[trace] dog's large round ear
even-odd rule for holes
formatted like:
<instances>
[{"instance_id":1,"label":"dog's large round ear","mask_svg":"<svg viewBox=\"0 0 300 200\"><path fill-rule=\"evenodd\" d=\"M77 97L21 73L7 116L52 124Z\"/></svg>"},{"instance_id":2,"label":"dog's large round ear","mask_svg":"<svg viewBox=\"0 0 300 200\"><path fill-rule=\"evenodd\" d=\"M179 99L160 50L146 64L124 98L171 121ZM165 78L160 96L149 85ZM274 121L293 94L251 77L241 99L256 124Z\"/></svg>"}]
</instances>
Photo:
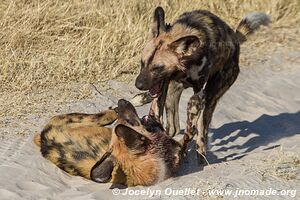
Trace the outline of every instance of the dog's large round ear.
<instances>
[{"instance_id":1,"label":"dog's large round ear","mask_svg":"<svg viewBox=\"0 0 300 200\"><path fill-rule=\"evenodd\" d=\"M200 41L198 37L193 35L189 35L191 36L185 36L178 39L174 41L170 44L168 46L171 50L179 54L179 55L186 56L193 55L193 54L200 46Z\"/></svg>"},{"instance_id":2,"label":"dog's large round ear","mask_svg":"<svg viewBox=\"0 0 300 200\"><path fill-rule=\"evenodd\" d=\"M107 153L103 155L103 156L92 168L90 172L90 177L93 181L101 183L106 183L110 181L112 177L112 173L114 168L114 163L112 158L110 155L106 155Z\"/></svg>"},{"instance_id":3,"label":"dog's large round ear","mask_svg":"<svg viewBox=\"0 0 300 200\"><path fill-rule=\"evenodd\" d=\"M151 27L151 29L152 37L156 37L161 33L166 31L165 18L165 13L162 7L157 7L154 12L153 21Z\"/></svg>"},{"instance_id":4,"label":"dog's large round ear","mask_svg":"<svg viewBox=\"0 0 300 200\"><path fill-rule=\"evenodd\" d=\"M120 99L118 102L118 117L119 121L124 121L132 126L139 126L141 125L139 117L134 107L130 102L123 99Z\"/></svg>"},{"instance_id":5,"label":"dog's large round ear","mask_svg":"<svg viewBox=\"0 0 300 200\"><path fill-rule=\"evenodd\" d=\"M146 150L146 146L150 143L150 140L141 134L131 128L121 124L120 124L115 127L114 131L118 138L118 139L123 140L128 149L137 152L142 152Z\"/></svg>"}]
</instances>

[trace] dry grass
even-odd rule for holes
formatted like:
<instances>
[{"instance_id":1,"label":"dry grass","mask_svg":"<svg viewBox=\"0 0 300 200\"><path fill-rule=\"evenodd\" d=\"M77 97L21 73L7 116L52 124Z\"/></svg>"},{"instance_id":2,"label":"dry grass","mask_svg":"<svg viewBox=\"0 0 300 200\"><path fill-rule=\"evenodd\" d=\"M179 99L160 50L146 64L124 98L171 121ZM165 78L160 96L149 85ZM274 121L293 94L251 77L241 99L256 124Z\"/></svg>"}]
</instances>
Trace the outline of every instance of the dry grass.
<instances>
[{"instance_id":1,"label":"dry grass","mask_svg":"<svg viewBox=\"0 0 300 200\"><path fill-rule=\"evenodd\" d=\"M245 0L241 1L229 0L225 1L221 0L212 1L202 0L171 1L171 0L154 1L138 0L114 0L110 1L98 0L2 0L0 4L0 79L1 91L0 108L3 112L0 115L10 115L20 112L14 107L23 106L22 112L28 110L31 104L39 100L31 99L28 94L32 96L39 90L45 90L56 87L63 88L71 83L100 83L104 85L107 80L114 79L126 81L132 80L138 71L141 48L146 39L150 21L154 8L159 5L163 6L166 11L167 21L172 22L181 12L197 9L207 9L217 14L227 22L234 27L245 14L252 11L262 11L267 13L271 16L274 28L297 26L300 21L300 3L296 0ZM63 89L57 94L64 97L73 96L70 94L62 95ZM265 42L256 42L256 46L265 45ZM290 38L284 38L280 43L288 42ZM295 35L300 34L296 31ZM47 94L43 98L47 98Z\"/></svg>"},{"instance_id":2,"label":"dry grass","mask_svg":"<svg viewBox=\"0 0 300 200\"><path fill-rule=\"evenodd\" d=\"M269 177L272 177L281 180L286 180L286 181L290 180L299 179L300 167L300 159L298 155L291 155L291 153L287 153L282 150L281 150L276 154L278 155L271 155L273 156L262 161L262 162L258 167L257 165L257 170L261 175L263 180L264 180Z\"/></svg>"}]
</instances>

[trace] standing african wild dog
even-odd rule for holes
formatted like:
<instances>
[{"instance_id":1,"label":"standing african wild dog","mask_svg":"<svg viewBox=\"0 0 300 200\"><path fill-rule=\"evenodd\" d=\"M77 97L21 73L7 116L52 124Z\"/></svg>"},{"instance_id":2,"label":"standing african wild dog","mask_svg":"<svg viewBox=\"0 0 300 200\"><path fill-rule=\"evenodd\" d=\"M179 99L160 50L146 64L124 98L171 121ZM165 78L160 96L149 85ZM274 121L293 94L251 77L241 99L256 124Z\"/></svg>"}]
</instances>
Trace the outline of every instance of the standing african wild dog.
<instances>
[{"instance_id":1,"label":"standing african wild dog","mask_svg":"<svg viewBox=\"0 0 300 200\"><path fill-rule=\"evenodd\" d=\"M96 114L84 114L76 113L57 116L52 118L40 134L35 136L34 141L41 149L42 155L63 170L73 175L78 175L101 183L108 182L123 184L128 186L143 185L151 185L166 179L174 175L180 164L182 156L181 146L167 134L159 123L153 118L146 116L140 120L133 106L128 102L124 100L119 100L118 107L114 110L109 110ZM109 124L113 123L117 118L117 123L111 128L103 127Z\"/></svg>"},{"instance_id":2,"label":"standing african wild dog","mask_svg":"<svg viewBox=\"0 0 300 200\"><path fill-rule=\"evenodd\" d=\"M167 122L168 120L167 131L172 135L180 131L179 123L178 104L183 89L189 87L193 88L194 94L190 99L188 103L187 114L187 122L184 137L181 141L182 145L186 146L188 142L192 140L195 134L198 134L196 141L199 154L205 155L208 129L217 102L235 81L239 73L239 64L240 44L246 41L248 35L252 33L262 25L269 25L270 19L266 14L254 12L246 16L239 24L235 32L227 24L218 17L210 12L205 10L198 10L182 14L172 25L165 24L164 10L160 7L157 7L154 13L153 22L151 26L151 38L146 44L142 52L141 67L140 73L136 79L135 86L141 90L149 90L148 94L154 99L151 108L150 113L162 122L163 107L166 106Z\"/></svg>"}]
</instances>

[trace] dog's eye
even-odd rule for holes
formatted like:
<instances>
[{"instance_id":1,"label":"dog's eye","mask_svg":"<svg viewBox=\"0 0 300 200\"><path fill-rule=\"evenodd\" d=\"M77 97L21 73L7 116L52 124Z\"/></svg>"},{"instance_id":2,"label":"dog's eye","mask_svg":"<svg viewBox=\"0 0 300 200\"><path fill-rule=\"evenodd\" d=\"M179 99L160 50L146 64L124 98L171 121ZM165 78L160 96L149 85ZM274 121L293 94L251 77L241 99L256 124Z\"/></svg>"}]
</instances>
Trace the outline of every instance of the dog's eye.
<instances>
[{"instance_id":1,"label":"dog's eye","mask_svg":"<svg viewBox=\"0 0 300 200\"><path fill-rule=\"evenodd\" d=\"M166 66L165 65L157 64L153 66L152 70L155 71L160 70L164 70L162 69Z\"/></svg>"}]
</instances>

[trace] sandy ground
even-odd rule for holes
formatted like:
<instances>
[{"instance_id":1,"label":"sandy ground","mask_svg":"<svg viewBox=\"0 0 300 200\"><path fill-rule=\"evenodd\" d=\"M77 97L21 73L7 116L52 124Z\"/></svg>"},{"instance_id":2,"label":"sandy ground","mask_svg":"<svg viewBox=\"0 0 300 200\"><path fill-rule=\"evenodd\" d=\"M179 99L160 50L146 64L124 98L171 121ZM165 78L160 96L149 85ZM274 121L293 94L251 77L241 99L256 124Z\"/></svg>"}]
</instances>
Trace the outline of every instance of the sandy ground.
<instances>
[{"instance_id":1,"label":"sandy ground","mask_svg":"<svg viewBox=\"0 0 300 200\"><path fill-rule=\"evenodd\" d=\"M141 187L129 188L130 193L144 191L146 195L121 195L129 190L112 190L110 184L98 184L79 177L70 176L43 158L32 142L33 135L40 131L51 115L47 114L41 116L28 113L23 121L6 116L1 122L7 125L1 127L0 154L0 199L74 199L104 199L234 199L233 193L242 189L253 190L275 190L279 192L283 190L297 190L298 194L267 196L239 196L235 199L300 199L300 80L300 51L286 52L276 51L266 59L254 60L248 68L242 66L241 73L236 83L220 101L215 112L209 136L210 142L208 159L211 165L203 166L198 166L195 161L195 152L191 151L179 171L177 176L152 187ZM133 86L113 81L108 84L116 91L102 92L100 87L101 94L94 92L88 99L68 104L55 111L59 113L79 112L94 113L116 104L119 97L130 99L136 91ZM182 129L185 122L185 106L191 94L189 89L183 94L180 106ZM187 189L198 190L196 194L185 193L181 195L169 194L170 191L176 192ZM208 194L216 189L233 191L232 195L221 194L217 195ZM148 105L137 109L141 116L147 113ZM21 135L15 134L21 132L26 133ZM114 196L113 192L121 192ZM151 191L156 193L151 195Z\"/></svg>"}]
</instances>

